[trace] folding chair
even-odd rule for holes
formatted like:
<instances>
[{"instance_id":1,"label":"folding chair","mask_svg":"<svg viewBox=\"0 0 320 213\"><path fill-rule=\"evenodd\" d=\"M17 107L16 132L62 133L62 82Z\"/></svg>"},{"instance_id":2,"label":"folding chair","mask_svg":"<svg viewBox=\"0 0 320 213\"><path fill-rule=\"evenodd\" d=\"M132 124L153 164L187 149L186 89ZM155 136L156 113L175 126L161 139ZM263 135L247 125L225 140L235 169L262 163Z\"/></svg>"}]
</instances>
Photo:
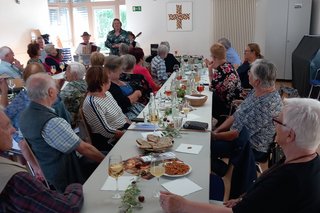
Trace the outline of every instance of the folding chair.
<instances>
[{"instance_id":1,"label":"folding chair","mask_svg":"<svg viewBox=\"0 0 320 213\"><path fill-rule=\"evenodd\" d=\"M315 76L313 80L310 80L310 84L311 86L310 91L308 97L310 98L314 87L320 87L320 80L318 79L317 79L319 71L320 71L320 69L317 69ZM320 95L320 88L317 96L317 99L319 99Z\"/></svg>"}]
</instances>

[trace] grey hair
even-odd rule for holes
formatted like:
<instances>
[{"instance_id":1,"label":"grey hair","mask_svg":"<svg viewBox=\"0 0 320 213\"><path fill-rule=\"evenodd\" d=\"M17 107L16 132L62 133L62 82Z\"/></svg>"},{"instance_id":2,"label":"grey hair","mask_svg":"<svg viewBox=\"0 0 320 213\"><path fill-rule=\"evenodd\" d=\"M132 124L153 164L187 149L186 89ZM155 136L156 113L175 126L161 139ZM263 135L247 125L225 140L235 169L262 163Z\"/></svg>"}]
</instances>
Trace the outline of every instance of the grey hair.
<instances>
[{"instance_id":1,"label":"grey hair","mask_svg":"<svg viewBox=\"0 0 320 213\"><path fill-rule=\"evenodd\" d=\"M73 75L75 75L77 80L80 80L84 78L86 71L86 69L84 65L78 62L70 62L72 63L68 64L69 70L70 68L70 73Z\"/></svg>"},{"instance_id":2,"label":"grey hair","mask_svg":"<svg viewBox=\"0 0 320 213\"><path fill-rule=\"evenodd\" d=\"M261 88L266 88L271 87L275 85L277 69L273 63L265 59L256 59L252 64L250 71L252 74L254 79L259 79L261 83Z\"/></svg>"},{"instance_id":3,"label":"grey hair","mask_svg":"<svg viewBox=\"0 0 320 213\"><path fill-rule=\"evenodd\" d=\"M51 54L52 50L56 47L52 44L47 44L49 45L46 45L44 49L47 54Z\"/></svg>"},{"instance_id":4,"label":"grey hair","mask_svg":"<svg viewBox=\"0 0 320 213\"><path fill-rule=\"evenodd\" d=\"M169 50L167 46L162 44L161 46L160 44L157 50L158 55L165 53L165 54L168 53L168 49Z\"/></svg>"},{"instance_id":5,"label":"grey hair","mask_svg":"<svg viewBox=\"0 0 320 213\"><path fill-rule=\"evenodd\" d=\"M168 48L168 52L170 52L170 45L168 41L163 41L159 44L162 45L166 45Z\"/></svg>"},{"instance_id":6,"label":"grey hair","mask_svg":"<svg viewBox=\"0 0 320 213\"><path fill-rule=\"evenodd\" d=\"M26 86L27 90L27 94L30 100L35 101L43 100L44 99L48 97L48 90L51 88L55 88L56 86L55 82L52 78L51 76L50 76L46 73L37 73L32 75L27 79Z\"/></svg>"},{"instance_id":7,"label":"grey hair","mask_svg":"<svg viewBox=\"0 0 320 213\"><path fill-rule=\"evenodd\" d=\"M295 142L298 147L305 149L312 150L317 149L320 143L320 103L318 100L307 98L290 98L284 99L283 118L283 123L288 127L292 128L295 133Z\"/></svg>"},{"instance_id":8,"label":"grey hair","mask_svg":"<svg viewBox=\"0 0 320 213\"><path fill-rule=\"evenodd\" d=\"M129 50L129 46L127 44L123 43L122 42L119 46L119 55L121 55L128 54Z\"/></svg>"},{"instance_id":9,"label":"grey hair","mask_svg":"<svg viewBox=\"0 0 320 213\"><path fill-rule=\"evenodd\" d=\"M8 47L8 46L4 46L0 48L0 58L1 60L5 59L5 56L9 53L11 52L11 48Z\"/></svg>"},{"instance_id":10,"label":"grey hair","mask_svg":"<svg viewBox=\"0 0 320 213\"><path fill-rule=\"evenodd\" d=\"M122 60L122 64L123 62L122 67L124 72L126 72L133 69L136 63L136 59L133 55L127 54L121 56Z\"/></svg>"},{"instance_id":11,"label":"grey hair","mask_svg":"<svg viewBox=\"0 0 320 213\"><path fill-rule=\"evenodd\" d=\"M224 38L220 38L218 41L218 43L222 44L226 49L232 48L231 47L231 43L227 38L223 37Z\"/></svg>"}]
</instances>

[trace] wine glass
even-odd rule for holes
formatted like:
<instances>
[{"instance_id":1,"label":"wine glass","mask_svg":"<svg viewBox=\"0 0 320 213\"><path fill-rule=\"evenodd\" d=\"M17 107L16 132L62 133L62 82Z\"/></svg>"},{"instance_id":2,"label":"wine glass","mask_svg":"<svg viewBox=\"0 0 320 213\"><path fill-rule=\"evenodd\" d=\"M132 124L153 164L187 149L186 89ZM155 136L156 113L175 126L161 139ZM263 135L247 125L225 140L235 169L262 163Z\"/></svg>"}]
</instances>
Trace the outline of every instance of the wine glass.
<instances>
[{"instance_id":1,"label":"wine glass","mask_svg":"<svg viewBox=\"0 0 320 213\"><path fill-rule=\"evenodd\" d=\"M109 176L110 176L116 179L116 194L111 198L120 199L121 197L121 196L119 192L118 183L118 178L123 175L124 169L123 163L122 161L122 157L119 155L111 155L109 158L109 163L108 172Z\"/></svg>"},{"instance_id":2,"label":"wine glass","mask_svg":"<svg viewBox=\"0 0 320 213\"><path fill-rule=\"evenodd\" d=\"M204 85L203 84L199 84L197 87L197 91L201 94L201 92L205 91L204 90Z\"/></svg>"},{"instance_id":3,"label":"wine glass","mask_svg":"<svg viewBox=\"0 0 320 213\"><path fill-rule=\"evenodd\" d=\"M190 111L190 105L188 101L185 101L182 106L182 110L185 116L186 119L187 117L187 115Z\"/></svg>"},{"instance_id":4,"label":"wine glass","mask_svg":"<svg viewBox=\"0 0 320 213\"><path fill-rule=\"evenodd\" d=\"M56 72L56 67L57 66L53 65L51 67L50 73L51 72L53 76Z\"/></svg>"},{"instance_id":5,"label":"wine glass","mask_svg":"<svg viewBox=\"0 0 320 213\"><path fill-rule=\"evenodd\" d=\"M165 92L164 92L167 97L167 100L169 100L171 96L172 91L171 90L170 88L166 87L165 90Z\"/></svg>"},{"instance_id":6,"label":"wine glass","mask_svg":"<svg viewBox=\"0 0 320 213\"><path fill-rule=\"evenodd\" d=\"M179 69L176 74L176 79L180 81L182 78L182 71Z\"/></svg>"},{"instance_id":7,"label":"wine glass","mask_svg":"<svg viewBox=\"0 0 320 213\"><path fill-rule=\"evenodd\" d=\"M64 62L60 62L59 65L60 69L63 71L65 67L65 66Z\"/></svg>"},{"instance_id":8,"label":"wine glass","mask_svg":"<svg viewBox=\"0 0 320 213\"><path fill-rule=\"evenodd\" d=\"M178 71L179 69L179 65L177 64L176 63L173 67L173 71Z\"/></svg>"},{"instance_id":9,"label":"wine glass","mask_svg":"<svg viewBox=\"0 0 320 213\"><path fill-rule=\"evenodd\" d=\"M151 162L150 173L157 178L157 188L159 189L155 190L154 197L158 198L160 195L160 182L159 180L160 178L165 172L164 162L162 160L160 155L158 154L153 154L152 160Z\"/></svg>"}]
</instances>

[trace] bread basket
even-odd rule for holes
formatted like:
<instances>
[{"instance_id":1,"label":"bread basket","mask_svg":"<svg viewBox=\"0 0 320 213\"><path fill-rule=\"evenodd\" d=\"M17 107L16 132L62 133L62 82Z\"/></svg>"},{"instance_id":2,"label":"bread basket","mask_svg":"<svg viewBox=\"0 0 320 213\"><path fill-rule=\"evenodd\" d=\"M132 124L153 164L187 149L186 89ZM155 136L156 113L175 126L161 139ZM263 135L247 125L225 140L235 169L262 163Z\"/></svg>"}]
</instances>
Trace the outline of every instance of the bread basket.
<instances>
[{"instance_id":1,"label":"bread basket","mask_svg":"<svg viewBox=\"0 0 320 213\"><path fill-rule=\"evenodd\" d=\"M191 106L196 107L202 106L207 100L208 99L207 95L199 94L194 94L190 95L186 95L185 98L187 100L188 100Z\"/></svg>"}]
</instances>

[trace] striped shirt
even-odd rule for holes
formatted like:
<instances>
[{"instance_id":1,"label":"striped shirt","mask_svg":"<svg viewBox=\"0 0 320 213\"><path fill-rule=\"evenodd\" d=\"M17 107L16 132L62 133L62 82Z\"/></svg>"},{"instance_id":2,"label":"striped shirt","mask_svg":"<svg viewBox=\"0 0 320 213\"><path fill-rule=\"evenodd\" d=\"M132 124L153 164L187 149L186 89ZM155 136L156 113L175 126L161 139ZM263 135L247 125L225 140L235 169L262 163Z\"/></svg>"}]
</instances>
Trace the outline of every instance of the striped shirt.
<instances>
[{"instance_id":1,"label":"striped shirt","mask_svg":"<svg viewBox=\"0 0 320 213\"><path fill-rule=\"evenodd\" d=\"M101 97L89 96L86 97L83 104L83 110L85 118L90 126L93 133L97 133L107 138L112 138L115 134L117 129L122 128L127 121L126 117L123 113L121 109L109 91L106 92L106 97L102 98Z\"/></svg>"},{"instance_id":2,"label":"striped shirt","mask_svg":"<svg viewBox=\"0 0 320 213\"><path fill-rule=\"evenodd\" d=\"M151 62L151 72L153 77L160 81L164 81L168 79L168 76L166 72L165 60L163 59L158 55L153 58Z\"/></svg>"}]
</instances>

